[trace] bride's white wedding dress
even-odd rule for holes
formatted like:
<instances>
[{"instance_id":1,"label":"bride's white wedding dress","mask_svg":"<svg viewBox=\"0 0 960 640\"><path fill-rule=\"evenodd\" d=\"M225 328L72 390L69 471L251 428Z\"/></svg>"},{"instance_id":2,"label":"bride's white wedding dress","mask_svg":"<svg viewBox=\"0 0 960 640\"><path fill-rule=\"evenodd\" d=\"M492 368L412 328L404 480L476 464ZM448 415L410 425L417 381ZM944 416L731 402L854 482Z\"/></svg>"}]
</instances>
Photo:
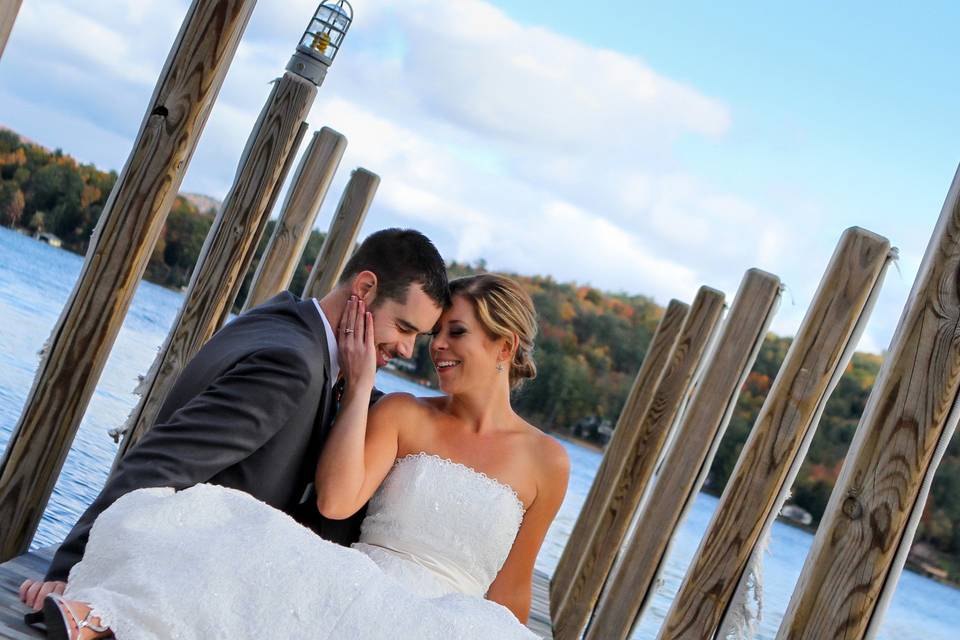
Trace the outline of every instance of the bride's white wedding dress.
<instances>
[{"instance_id":1,"label":"bride's white wedding dress","mask_svg":"<svg viewBox=\"0 0 960 640\"><path fill-rule=\"evenodd\" d=\"M120 640L284 638L323 639L409 639L424 640L536 638L506 608L482 598L507 557L523 518L523 505L509 486L460 464L424 452L399 459L371 500L359 543L348 549L325 541L287 516L240 491L202 484L176 493L170 489L143 489L127 494L102 513L93 527L83 560L71 570L66 597L89 603Z\"/></svg>"}]
</instances>

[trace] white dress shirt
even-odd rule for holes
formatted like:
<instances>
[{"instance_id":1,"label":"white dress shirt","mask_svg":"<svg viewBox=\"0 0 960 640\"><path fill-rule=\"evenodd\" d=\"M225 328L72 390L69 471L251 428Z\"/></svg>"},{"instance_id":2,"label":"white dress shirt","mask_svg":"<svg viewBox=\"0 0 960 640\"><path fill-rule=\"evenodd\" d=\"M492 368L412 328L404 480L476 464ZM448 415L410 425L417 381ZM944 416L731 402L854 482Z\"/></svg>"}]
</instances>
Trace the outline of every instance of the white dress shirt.
<instances>
[{"instance_id":1,"label":"white dress shirt","mask_svg":"<svg viewBox=\"0 0 960 640\"><path fill-rule=\"evenodd\" d=\"M338 348L336 336L331 324L319 304L316 298L312 298L314 304L323 322L326 332L326 336L329 352L331 380L331 386L335 386L338 380L340 372L340 368L338 358Z\"/></svg>"}]
</instances>

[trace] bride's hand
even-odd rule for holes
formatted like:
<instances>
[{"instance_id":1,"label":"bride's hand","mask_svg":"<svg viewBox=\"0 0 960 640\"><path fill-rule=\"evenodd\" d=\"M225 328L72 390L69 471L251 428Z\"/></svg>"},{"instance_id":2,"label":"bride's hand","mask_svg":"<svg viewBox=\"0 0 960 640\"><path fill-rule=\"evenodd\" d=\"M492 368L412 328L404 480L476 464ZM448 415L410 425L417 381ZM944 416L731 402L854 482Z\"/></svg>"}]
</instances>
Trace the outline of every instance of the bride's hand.
<instances>
[{"instance_id":1,"label":"bride's hand","mask_svg":"<svg viewBox=\"0 0 960 640\"><path fill-rule=\"evenodd\" d=\"M339 362L348 390L358 390L369 391L373 388L376 369L376 347L374 339L373 314L366 310L365 303L355 296L351 296L347 303L339 325L338 346Z\"/></svg>"}]
</instances>

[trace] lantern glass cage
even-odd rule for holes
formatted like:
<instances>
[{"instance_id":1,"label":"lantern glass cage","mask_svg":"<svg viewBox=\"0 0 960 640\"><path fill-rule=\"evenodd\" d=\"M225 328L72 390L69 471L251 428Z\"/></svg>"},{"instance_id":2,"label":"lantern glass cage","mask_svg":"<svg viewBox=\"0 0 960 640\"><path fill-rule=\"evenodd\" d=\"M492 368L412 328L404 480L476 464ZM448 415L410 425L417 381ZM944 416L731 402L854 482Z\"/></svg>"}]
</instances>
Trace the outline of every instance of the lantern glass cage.
<instances>
[{"instance_id":1,"label":"lantern glass cage","mask_svg":"<svg viewBox=\"0 0 960 640\"><path fill-rule=\"evenodd\" d=\"M336 55L352 21L353 15L352 7L347 0L324 1L316 11L301 39L298 49L323 62L327 65L331 64Z\"/></svg>"}]
</instances>

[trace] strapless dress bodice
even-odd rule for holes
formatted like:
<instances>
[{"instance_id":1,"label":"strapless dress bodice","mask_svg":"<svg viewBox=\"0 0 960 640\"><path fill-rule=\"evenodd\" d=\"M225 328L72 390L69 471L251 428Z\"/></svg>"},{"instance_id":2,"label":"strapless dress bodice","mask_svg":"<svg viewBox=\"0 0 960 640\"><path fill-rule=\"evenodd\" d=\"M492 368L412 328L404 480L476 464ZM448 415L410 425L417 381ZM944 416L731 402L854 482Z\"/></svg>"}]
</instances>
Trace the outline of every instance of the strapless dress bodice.
<instances>
[{"instance_id":1,"label":"strapless dress bodice","mask_svg":"<svg viewBox=\"0 0 960 640\"><path fill-rule=\"evenodd\" d=\"M421 595L431 597L456 592L482 597L496 577L511 549L523 519L524 507L515 491L507 485L465 465L429 453L416 453L398 459L370 501L359 542L353 546L369 556L387 573Z\"/></svg>"}]
</instances>

